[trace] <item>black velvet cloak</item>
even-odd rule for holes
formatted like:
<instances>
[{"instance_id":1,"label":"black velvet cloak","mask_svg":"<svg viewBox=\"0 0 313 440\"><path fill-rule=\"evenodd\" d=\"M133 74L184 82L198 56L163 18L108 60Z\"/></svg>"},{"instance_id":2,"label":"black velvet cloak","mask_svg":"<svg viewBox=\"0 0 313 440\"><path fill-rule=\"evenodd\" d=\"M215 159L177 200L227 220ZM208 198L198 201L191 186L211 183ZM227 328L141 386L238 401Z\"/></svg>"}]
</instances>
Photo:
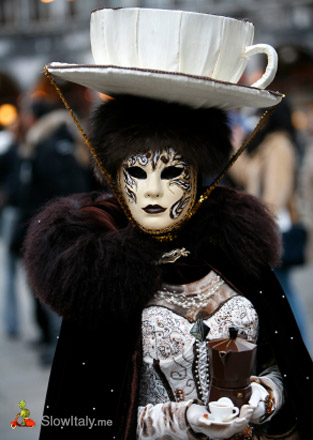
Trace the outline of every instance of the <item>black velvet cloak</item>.
<instances>
[{"instance_id":1,"label":"black velvet cloak","mask_svg":"<svg viewBox=\"0 0 313 440\"><path fill-rule=\"evenodd\" d=\"M199 279L212 269L219 273L234 289L252 301L259 315L260 323L256 375L274 360L278 364L284 380L286 392L286 404L273 418L264 429L273 434L285 432L297 422L301 440L310 438L310 419L312 411L312 361L304 345L286 298L270 267L278 262L279 242L275 224L262 203L253 197L228 188L218 187L195 216L183 227L175 241L162 243L130 226L114 197L97 194L89 194L59 199L49 204L32 222L26 238L24 256L30 284L40 299L64 317L51 373L44 410L40 440L61 438L90 439L135 439L137 401L141 359L140 317L142 309L163 281L185 283ZM191 252L190 256L181 258L174 264L156 265L155 261L165 252L176 247L184 247Z\"/></svg>"}]
</instances>

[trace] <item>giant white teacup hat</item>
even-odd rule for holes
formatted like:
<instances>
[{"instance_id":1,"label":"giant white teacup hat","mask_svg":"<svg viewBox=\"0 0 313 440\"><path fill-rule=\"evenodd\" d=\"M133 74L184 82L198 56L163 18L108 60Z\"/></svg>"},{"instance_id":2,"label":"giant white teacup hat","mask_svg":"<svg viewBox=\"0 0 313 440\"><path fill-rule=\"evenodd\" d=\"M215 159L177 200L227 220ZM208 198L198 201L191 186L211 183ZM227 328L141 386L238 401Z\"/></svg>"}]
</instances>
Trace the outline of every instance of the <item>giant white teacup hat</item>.
<instances>
[{"instance_id":1,"label":"giant white teacup hat","mask_svg":"<svg viewBox=\"0 0 313 440\"><path fill-rule=\"evenodd\" d=\"M254 27L252 22L219 16L181 11L133 8L105 8L93 11L91 15L91 48L95 64L87 65L52 63L47 66L48 71L54 75L109 95L127 94L181 103L195 107L216 107L227 109L244 106L257 107L270 107L279 103L283 95L265 89L273 80L277 70L277 53L271 46L264 44L253 45ZM268 62L264 74L258 81L250 86L237 85L246 67L249 56L257 53L266 53Z\"/></svg>"}]
</instances>

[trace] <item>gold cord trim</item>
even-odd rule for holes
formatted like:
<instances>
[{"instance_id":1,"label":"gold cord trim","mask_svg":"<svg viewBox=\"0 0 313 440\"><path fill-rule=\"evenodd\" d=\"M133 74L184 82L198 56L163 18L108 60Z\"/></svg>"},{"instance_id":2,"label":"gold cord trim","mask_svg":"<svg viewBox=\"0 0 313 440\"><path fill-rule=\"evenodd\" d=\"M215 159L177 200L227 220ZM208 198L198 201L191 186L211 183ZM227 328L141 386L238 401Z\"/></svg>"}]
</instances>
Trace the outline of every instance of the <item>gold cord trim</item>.
<instances>
[{"instance_id":1,"label":"gold cord trim","mask_svg":"<svg viewBox=\"0 0 313 440\"><path fill-rule=\"evenodd\" d=\"M120 204L126 216L132 225L147 232L159 241L171 241L178 236L172 231L164 234L159 231L146 230L141 228L134 220L131 215L123 197L118 190L112 177L106 169L98 156L87 135L81 126L76 116L66 100L64 96L48 70L47 66L44 66L45 75L46 75L56 90L67 111L68 111L79 131L83 137L98 165L106 180ZM184 221L178 225L179 228L188 220L193 216L207 199L239 157L247 147L255 136L264 126L267 122L269 118L279 104L265 111L261 117L258 123L251 133L250 133L241 146L232 157L226 166L222 171L200 197Z\"/></svg>"}]
</instances>

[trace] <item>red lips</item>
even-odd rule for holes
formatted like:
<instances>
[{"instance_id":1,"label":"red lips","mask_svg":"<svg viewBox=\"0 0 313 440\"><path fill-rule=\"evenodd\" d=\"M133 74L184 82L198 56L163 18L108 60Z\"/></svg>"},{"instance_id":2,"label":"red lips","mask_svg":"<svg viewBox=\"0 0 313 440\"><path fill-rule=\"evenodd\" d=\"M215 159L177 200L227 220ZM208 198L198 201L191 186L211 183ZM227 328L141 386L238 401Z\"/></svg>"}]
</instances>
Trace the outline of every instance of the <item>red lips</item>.
<instances>
[{"instance_id":1,"label":"red lips","mask_svg":"<svg viewBox=\"0 0 313 440\"><path fill-rule=\"evenodd\" d=\"M148 205L144 208L142 208L146 213L151 214L156 214L161 213L167 210L159 205Z\"/></svg>"}]
</instances>

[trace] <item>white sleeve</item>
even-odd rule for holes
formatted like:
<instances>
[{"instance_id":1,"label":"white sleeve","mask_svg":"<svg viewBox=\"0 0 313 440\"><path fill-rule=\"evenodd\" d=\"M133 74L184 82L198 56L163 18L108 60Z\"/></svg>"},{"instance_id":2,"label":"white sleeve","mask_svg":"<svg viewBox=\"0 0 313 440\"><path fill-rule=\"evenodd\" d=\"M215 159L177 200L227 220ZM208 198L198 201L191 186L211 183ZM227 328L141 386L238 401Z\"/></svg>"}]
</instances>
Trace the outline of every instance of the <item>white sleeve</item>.
<instances>
[{"instance_id":1,"label":"white sleeve","mask_svg":"<svg viewBox=\"0 0 313 440\"><path fill-rule=\"evenodd\" d=\"M153 440L169 438L176 440L188 440L199 439L199 434L193 433L187 420L186 414L188 409L195 400L190 400L185 402L169 402L155 405L149 404L146 406L139 406L137 414L137 440Z\"/></svg>"}]
</instances>

